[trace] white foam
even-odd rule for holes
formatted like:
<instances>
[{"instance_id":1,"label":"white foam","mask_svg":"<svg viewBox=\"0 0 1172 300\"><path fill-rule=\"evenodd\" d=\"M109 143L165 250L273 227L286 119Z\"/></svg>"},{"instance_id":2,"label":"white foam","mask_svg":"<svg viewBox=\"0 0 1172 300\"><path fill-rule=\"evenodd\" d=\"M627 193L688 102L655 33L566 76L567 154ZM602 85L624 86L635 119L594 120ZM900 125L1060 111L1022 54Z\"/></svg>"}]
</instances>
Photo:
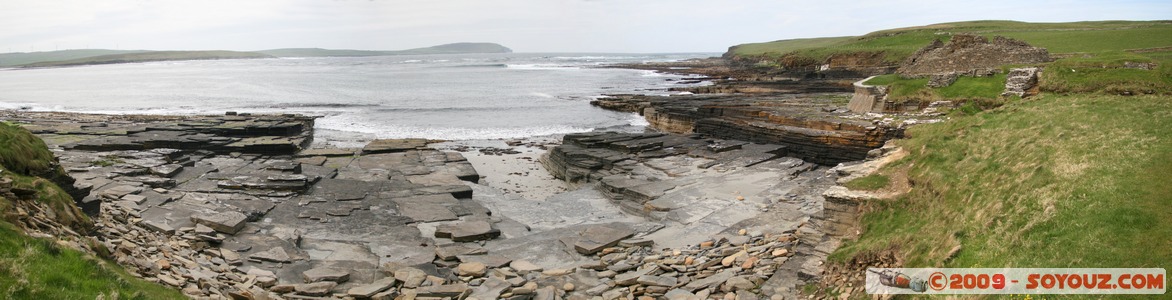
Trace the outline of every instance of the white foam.
<instances>
[{"instance_id":1,"label":"white foam","mask_svg":"<svg viewBox=\"0 0 1172 300\"><path fill-rule=\"evenodd\" d=\"M652 70L641 70L641 76L644 77L681 77L678 75L660 73L656 71Z\"/></svg>"},{"instance_id":2,"label":"white foam","mask_svg":"<svg viewBox=\"0 0 1172 300\"><path fill-rule=\"evenodd\" d=\"M358 133L374 138L420 138L450 140L503 139L512 138L519 138L592 131L592 128L578 127L561 125L518 128L478 128L456 127L434 127L391 125L380 125L365 123L348 122L339 118L324 117L316 122L316 128L325 130L322 134L327 134L331 131L336 131L344 133Z\"/></svg>"},{"instance_id":3,"label":"white foam","mask_svg":"<svg viewBox=\"0 0 1172 300\"><path fill-rule=\"evenodd\" d=\"M530 92L529 95L550 99L555 98L555 96L546 93L536 92Z\"/></svg>"},{"instance_id":4,"label":"white foam","mask_svg":"<svg viewBox=\"0 0 1172 300\"><path fill-rule=\"evenodd\" d=\"M650 126L651 124L647 121L645 117L638 114L631 114L629 119L628 120L628 124L632 126Z\"/></svg>"},{"instance_id":5,"label":"white foam","mask_svg":"<svg viewBox=\"0 0 1172 300\"><path fill-rule=\"evenodd\" d=\"M39 110L40 107L35 103L22 103L4 102L0 102L0 109L7 110Z\"/></svg>"}]
</instances>

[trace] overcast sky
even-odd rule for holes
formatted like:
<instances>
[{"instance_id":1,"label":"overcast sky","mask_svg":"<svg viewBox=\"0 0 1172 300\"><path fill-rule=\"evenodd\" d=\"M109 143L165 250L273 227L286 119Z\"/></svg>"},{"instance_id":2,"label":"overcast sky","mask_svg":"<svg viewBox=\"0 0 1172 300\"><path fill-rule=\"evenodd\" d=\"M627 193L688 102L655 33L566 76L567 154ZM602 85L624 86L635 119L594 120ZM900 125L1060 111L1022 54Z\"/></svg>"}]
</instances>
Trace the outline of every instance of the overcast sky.
<instances>
[{"instance_id":1,"label":"overcast sky","mask_svg":"<svg viewBox=\"0 0 1172 300\"><path fill-rule=\"evenodd\" d=\"M876 30L954 21L990 19L1048 22L1091 20L1149 20L1172 19L1172 1L986 0L953 1L893 0L880 1L808 0L771 1L757 0L293 0L19 0L0 0L0 52L20 52L86 48L168 50L257 50L294 47L383 50L396 50L456 42L496 42L520 52L723 52L729 46L744 43L808 37L859 35Z\"/></svg>"}]
</instances>

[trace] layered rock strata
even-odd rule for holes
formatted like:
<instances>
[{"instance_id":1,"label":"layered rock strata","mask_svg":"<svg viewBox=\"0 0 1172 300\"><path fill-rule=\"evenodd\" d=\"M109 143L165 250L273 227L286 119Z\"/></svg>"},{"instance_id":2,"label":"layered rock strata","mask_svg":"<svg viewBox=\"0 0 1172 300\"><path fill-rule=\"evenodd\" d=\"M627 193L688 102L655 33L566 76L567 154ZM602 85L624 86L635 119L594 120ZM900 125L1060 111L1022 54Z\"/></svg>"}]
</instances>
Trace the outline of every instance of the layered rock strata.
<instances>
[{"instance_id":1,"label":"layered rock strata","mask_svg":"<svg viewBox=\"0 0 1172 300\"><path fill-rule=\"evenodd\" d=\"M888 140L901 137L903 133L902 124L884 124L860 118L833 101L834 97L846 97L836 94L814 94L810 95L739 96L735 95L705 95L668 97L646 96L618 96L601 99L595 104L602 107L641 113L654 128L672 133L698 133L717 138L738 140L786 146L784 155L800 158L807 161L828 165L864 159L868 150L880 147Z\"/></svg>"}]
</instances>

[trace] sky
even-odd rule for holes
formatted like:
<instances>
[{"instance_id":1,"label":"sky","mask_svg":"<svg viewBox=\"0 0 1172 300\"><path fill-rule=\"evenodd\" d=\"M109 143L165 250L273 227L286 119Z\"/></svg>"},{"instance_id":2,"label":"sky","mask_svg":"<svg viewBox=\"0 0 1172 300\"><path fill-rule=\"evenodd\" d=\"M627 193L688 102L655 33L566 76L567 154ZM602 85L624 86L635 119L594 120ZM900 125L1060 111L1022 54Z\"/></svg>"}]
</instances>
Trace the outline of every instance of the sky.
<instances>
[{"instance_id":1,"label":"sky","mask_svg":"<svg viewBox=\"0 0 1172 300\"><path fill-rule=\"evenodd\" d=\"M597 52L620 53L719 52L738 44L796 38L859 35L883 29L972 20L1011 20L1035 22L1059 22L1097 20L1172 20L1172 0L1079 1L1013 0L952 1L894 0L879 1L801 0L325 0L0 0L0 52L29 52L87 48L169 50L259 50L279 48L310 47L336 49L398 50L458 42L495 42L511 48L516 52Z\"/></svg>"}]
</instances>

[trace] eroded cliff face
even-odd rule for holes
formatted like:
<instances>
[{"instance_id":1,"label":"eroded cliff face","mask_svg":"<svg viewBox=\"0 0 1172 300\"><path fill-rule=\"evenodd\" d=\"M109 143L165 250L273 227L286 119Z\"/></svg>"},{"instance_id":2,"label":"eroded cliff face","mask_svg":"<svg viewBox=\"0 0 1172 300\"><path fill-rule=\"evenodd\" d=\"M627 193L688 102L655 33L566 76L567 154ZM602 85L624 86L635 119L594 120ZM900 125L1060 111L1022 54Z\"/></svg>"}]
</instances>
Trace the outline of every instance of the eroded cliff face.
<instances>
[{"instance_id":1,"label":"eroded cliff face","mask_svg":"<svg viewBox=\"0 0 1172 300\"><path fill-rule=\"evenodd\" d=\"M798 78L858 78L891 73L898 68L898 64L888 61L886 52L878 51L862 51L834 54L820 60L801 55L791 53L778 56L764 55L734 55L735 48L731 48L723 57L734 69L751 70L755 73L762 74L782 75Z\"/></svg>"}]
</instances>

